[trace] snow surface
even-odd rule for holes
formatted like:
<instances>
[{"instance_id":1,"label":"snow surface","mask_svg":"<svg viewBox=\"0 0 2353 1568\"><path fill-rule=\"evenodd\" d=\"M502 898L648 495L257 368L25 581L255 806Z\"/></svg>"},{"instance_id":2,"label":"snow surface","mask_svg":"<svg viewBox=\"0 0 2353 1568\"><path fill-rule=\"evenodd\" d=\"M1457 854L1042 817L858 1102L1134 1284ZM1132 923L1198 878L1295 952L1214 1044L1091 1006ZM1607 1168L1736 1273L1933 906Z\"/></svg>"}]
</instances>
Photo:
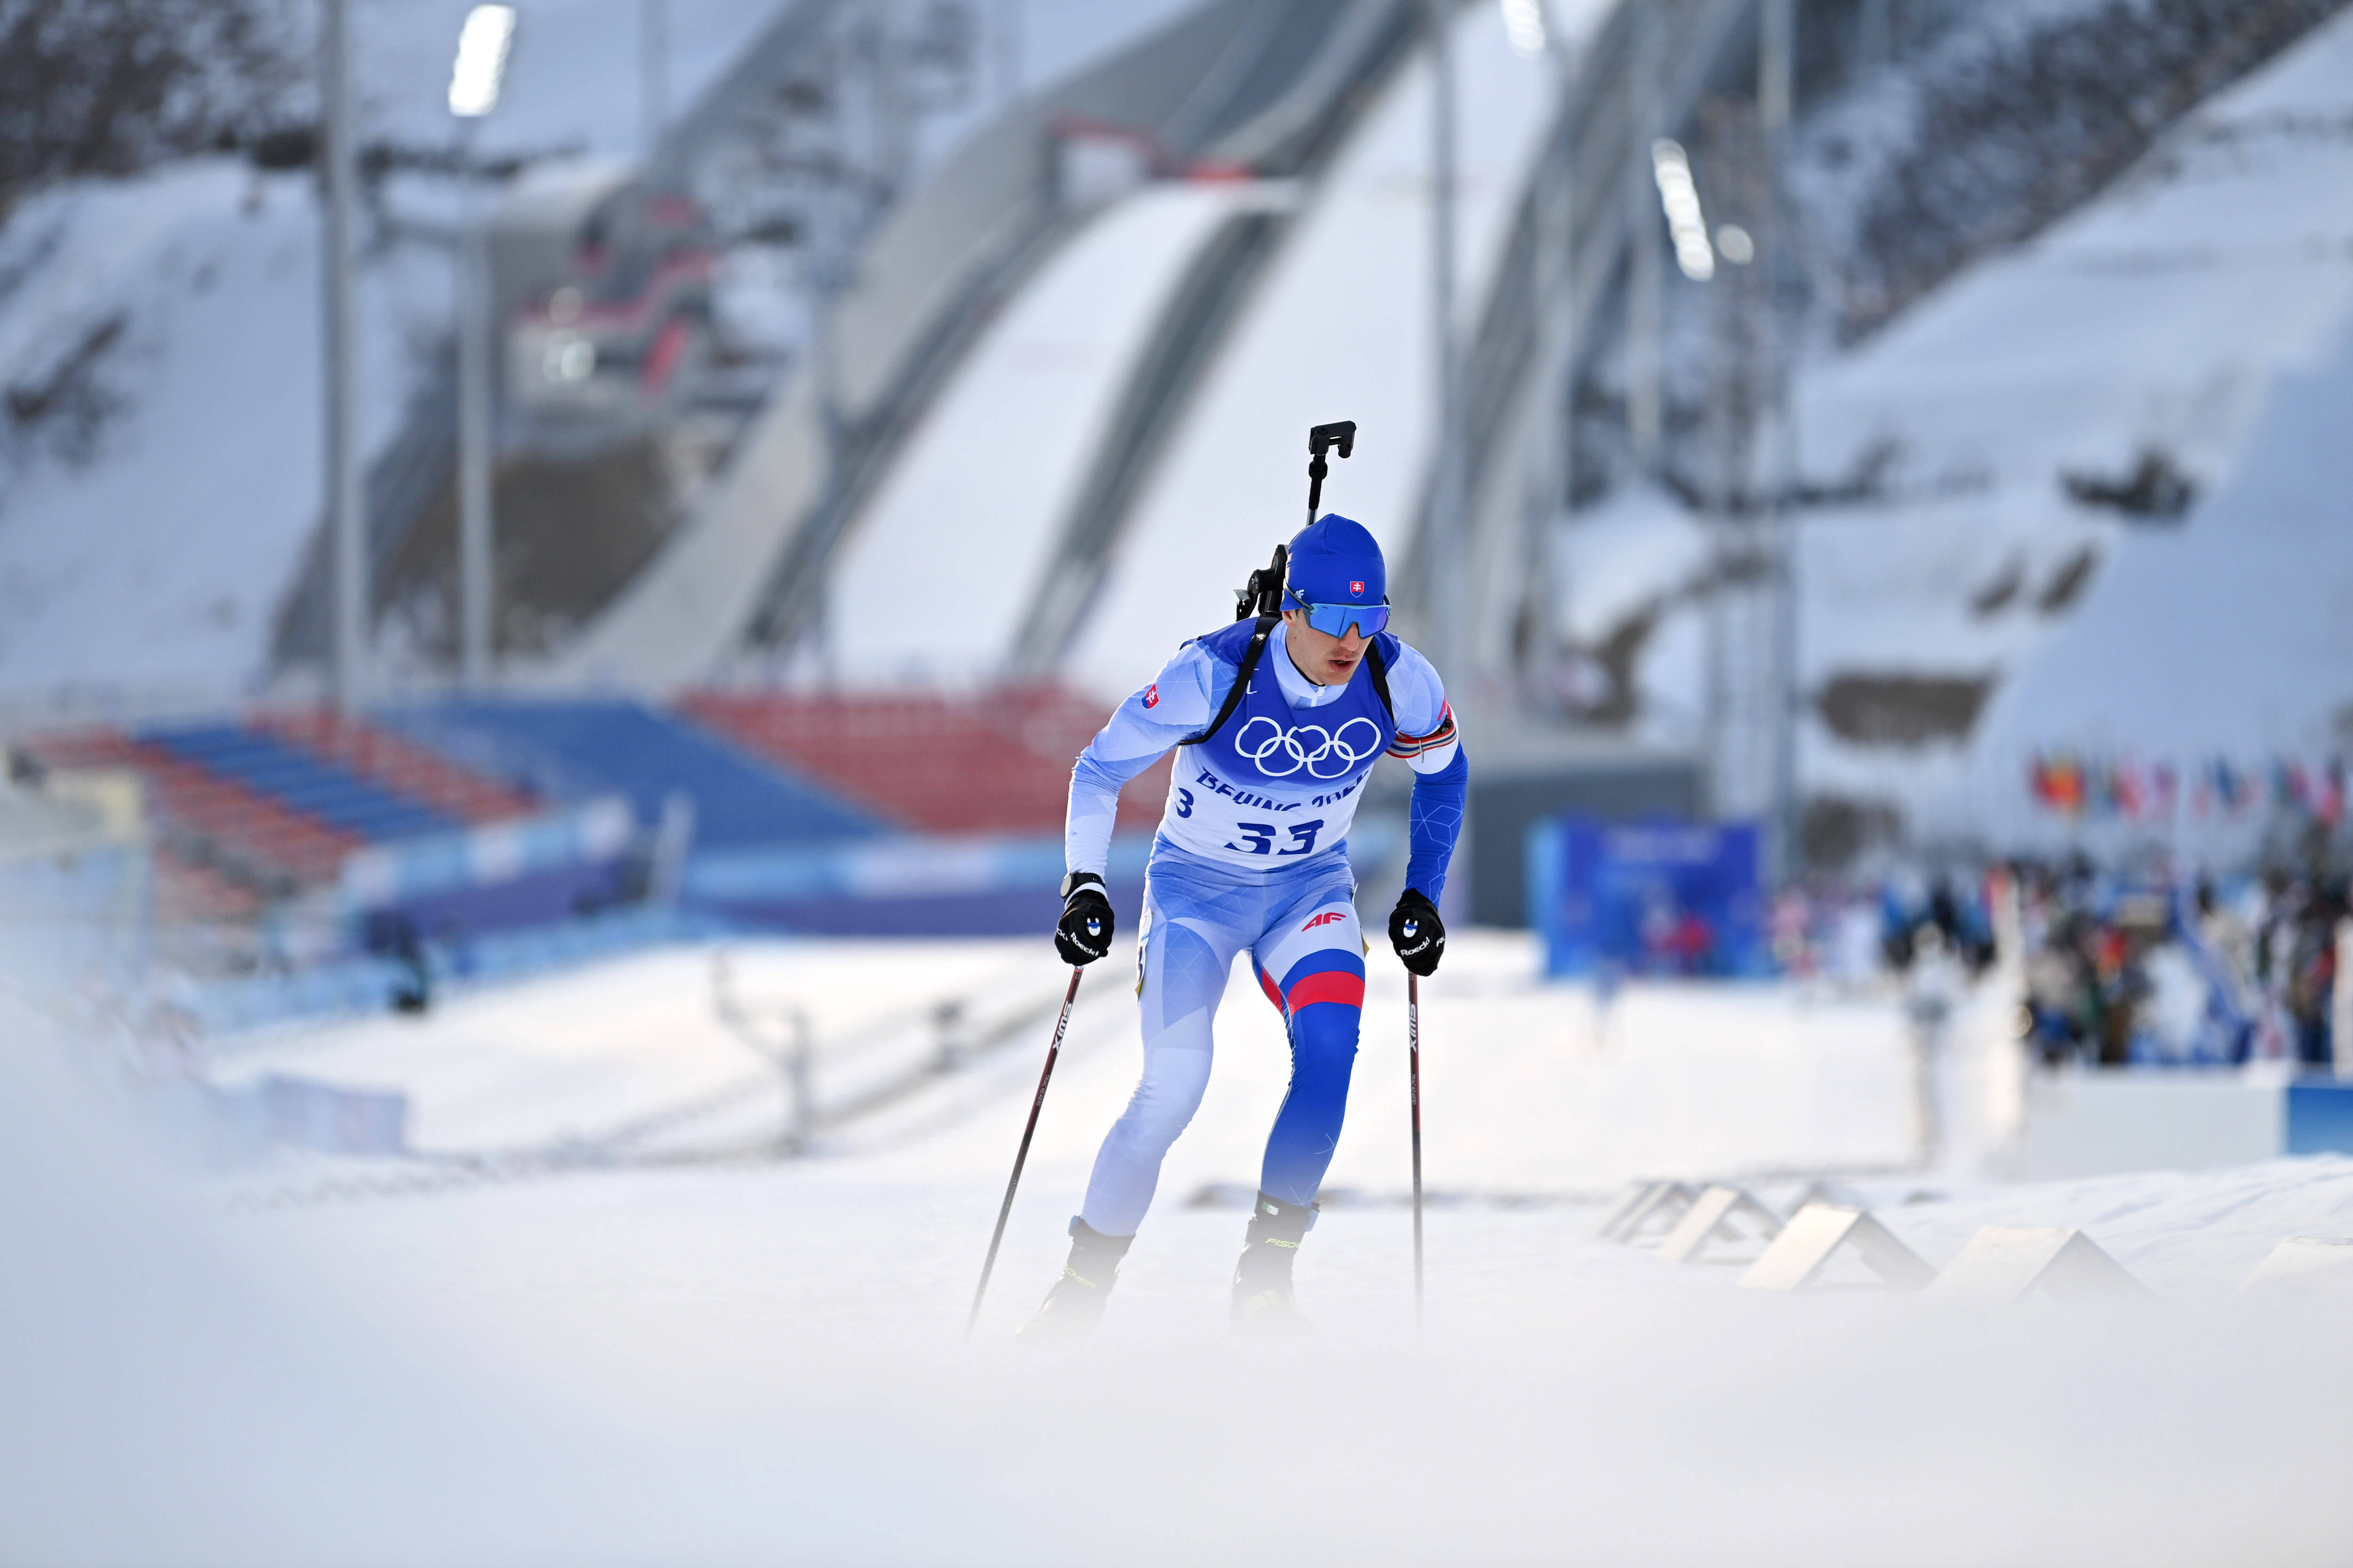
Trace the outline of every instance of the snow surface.
<instances>
[{"instance_id":1,"label":"snow surface","mask_svg":"<svg viewBox=\"0 0 2353 1568\"><path fill-rule=\"evenodd\" d=\"M1580 518L1577 527L1558 539L1556 570L1574 591L1562 629L1581 641L1597 642L1606 637L1613 627L1705 574L1712 563L1711 536L1703 523L1671 497L1651 486L1622 489Z\"/></svg>"},{"instance_id":2,"label":"snow surface","mask_svg":"<svg viewBox=\"0 0 2353 1568\"><path fill-rule=\"evenodd\" d=\"M714 1016L712 963L725 963L740 996L766 1018L797 1006L812 1018L818 1102L832 1107L935 1051L930 1009L946 998L976 994L976 1023L1008 1017L1028 1002L1039 1015L977 1066L840 1131L838 1152L906 1151L908 1173L985 1182L1006 1160L1002 1124L1035 1084L1036 1055L1067 972L1034 940L748 943L652 952L584 973L458 998L424 1020L390 1016L237 1046L227 1058L231 1081L280 1070L355 1088L406 1088L416 1147L445 1155L597 1143L612 1131L716 1096L711 1115L679 1121L670 1146L740 1148L785 1126L780 1078ZM1494 1194L1589 1195L1652 1171L1904 1166L1917 1151L1907 1038L1892 1000L1836 998L1795 988L1706 990L1635 983L1600 1017L1589 991L1535 981L1534 945L1522 935L1464 933L1424 1008L1425 1096L1451 1110L1430 1123L1430 1156L1451 1190ZM1209 1185L1254 1185L1264 1132L1289 1076L1283 1027L1244 973L1220 1014L1220 1066L1197 1125L1171 1156L1162 1193L1177 1202ZM1128 974L1101 968L1088 974L1030 1166L1033 1191L1064 1190L1073 1206L1101 1136L1133 1089L1141 1046ZM1371 1023L1351 1092L1353 1135L1334 1166L1329 1185L1392 1197L1406 1186L1403 977L1376 965L1368 989Z\"/></svg>"},{"instance_id":3,"label":"snow surface","mask_svg":"<svg viewBox=\"0 0 2353 1568\"><path fill-rule=\"evenodd\" d=\"M2042 654L2000 692L1982 726L1967 785L1982 798L2013 800L2025 816L2021 785L2033 754L2052 750L2171 763L2188 776L2218 753L2246 767L2284 753L2309 758L2342 752L2353 735L2353 320L2348 320L2323 367L2281 374L2267 407L2221 484L2185 531L2134 538ZM2020 837L2037 826L2031 819L2010 826Z\"/></svg>"},{"instance_id":4,"label":"snow surface","mask_svg":"<svg viewBox=\"0 0 2353 1568\"><path fill-rule=\"evenodd\" d=\"M91 328L118 314L126 325L94 373L122 411L102 426L87 465L35 454L0 479L0 688L18 693L79 685L190 689L217 696L239 691L263 665L279 600L315 523L321 492L317 224L301 176L257 178L232 160L176 164L136 180L75 183L24 204L0 235L0 249L50 251L0 308L0 380L36 384ZM403 303L447 288L446 267L411 252L396 252L363 277L364 444L389 436L406 377ZM224 438L224 411L233 411L247 438Z\"/></svg>"},{"instance_id":5,"label":"snow surface","mask_svg":"<svg viewBox=\"0 0 2353 1568\"><path fill-rule=\"evenodd\" d=\"M312 1202L225 1216L218 1185L160 1169L33 1028L0 1061L0 1219L12 1263L1 1306L0 1559L47 1563L1383 1563L1575 1561L1609 1564L2338 1563L2353 1545L2353 1509L2340 1482L2353 1365L2339 1302L2223 1300L2282 1235L2353 1233L2353 1162L2317 1160L1907 1199L1925 1184L1897 1172L1862 1184L1884 1221L1936 1265L1983 1223L2078 1225L2161 1295L2147 1310L2031 1308L1989 1320L1865 1289L1775 1299L1733 1289L1736 1268L1684 1267L1589 1239L1596 1204L1436 1201L1429 1213L1429 1330L1414 1334L1408 1213L1372 1195L1330 1205L1299 1264L1315 1336L1289 1344L1233 1342L1222 1316L1241 1213L1175 1202L1200 1171L1243 1176L1277 1090L1264 1006L1237 985L1209 1101L1182 1143L1218 1152L1172 1174L1093 1342L1060 1355L1007 1339L1057 1268L1082 1161L1133 1069L1107 1018L1130 1002L1116 973L1090 975L1092 1016L1056 1082L978 1338L957 1341L1040 1044L1026 1039L986 1114L894 1148L803 1161L626 1167L453 1187L424 1196L332 1199L312 1164L264 1178ZM1631 989L1610 1036L1591 1037L1578 993L1529 985L1525 945L1474 938L1426 993L1431 1186L1594 1168L1584 1142L1614 1139L1651 1159L1736 1160L1774 1136L1828 1159L1904 1151L1883 1087L1892 1004L1804 1005L1768 988ZM537 1050L594 1027L578 1068L599 1079L631 1032L651 1062L708 996L701 954L670 952L471 1000L412 1022L406 1071L419 1087L453 1077L466 1040ZM886 1001L882 943L739 951L745 1000L821 999L841 1026ZM1399 1185L1402 1105L1364 1086L1400 1073L1396 1040L1367 1039L1349 1140L1379 1150L1381 1193ZM1035 953L975 942L898 950L905 976L1035 966ZM399 1068L397 1042L372 1023L326 1032L305 1055L379 1051L371 1071ZM1395 1031L1398 1001L1381 963L1369 1012L1375 1035ZM1557 1081L1578 1075L1595 1101L1578 1120Z\"/></svg>"},{"instance_id":6,"label":"snow surface","mask_svg":"<svg viewBox=\"0 0 2353 1568\"><path fill-rule=\"evenodd\" d=\"M1620 628L1650 616L1655 625L1637 656L1634 670L1643 706L1640 722L1647 740L1672 744L1697 744L1702 738L1706 647L1703 616L1685 612L1691 589L1705 584L1714 565L1714 542L1705 523L1667 493L1646 484L1622 488L1577 516L1575 526L1554 531L1546 564L1564 615L1557 629L1588 649L1606 644ZM1578 669L1571 696L1588 705L1607 695L1607 678L1598 670Z\"/></svg>"}]
</instances>

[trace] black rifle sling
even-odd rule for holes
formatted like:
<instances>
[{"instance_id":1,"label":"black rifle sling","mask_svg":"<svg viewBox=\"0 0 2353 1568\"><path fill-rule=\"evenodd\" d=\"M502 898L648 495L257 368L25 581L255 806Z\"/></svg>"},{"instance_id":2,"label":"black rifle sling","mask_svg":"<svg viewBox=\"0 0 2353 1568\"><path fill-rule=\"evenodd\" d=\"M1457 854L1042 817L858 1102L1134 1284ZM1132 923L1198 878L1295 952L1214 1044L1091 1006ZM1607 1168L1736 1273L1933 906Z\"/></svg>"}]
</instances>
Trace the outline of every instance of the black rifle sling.
<instances>
[{"instance_id":1,"label":"black rifle sling","mask_svg":"<svg viewBox=\"0 0 2353 1568\"><path fill-rule=\"evenodd\" d=\"M1392 735L1396 731L1395 710L1388 685L1387 668L1377 640L1366 642L1366 663L1372 686L1388 719Z\"/></svg>"},{"instance_id":2,"label":"black rifle sling","mask_svg":"<svg viewBox=\"0 0 2353 1568\"><path fill-rule=\"evenodd\" d=\"M1179 745L1196 745L1207 742L1220 730L1245 698L1253 673L1279 616L1269 616L1259 617L1252 636L1241 658L1234 682L1212 722L1202 732L1180 742Z\"/></svg>"},{"instance_id":3,"label":"black rifle sling","mask_svg":"<svg viewBox=\"0 0 2353 1568\"><path fill-rule=\"evenodd\" d=\"M1182 742L1180 745L1202 744L1219 732L1245 698L1253 671L1280 617L1261 616L1241 658L1234 682L1212 722L1199 733ZM1366 673L1395 732L1395 710L1388 681L1386 665L1377 642L1367 642L1366 652Z\"/></svg>"}]
</instances>

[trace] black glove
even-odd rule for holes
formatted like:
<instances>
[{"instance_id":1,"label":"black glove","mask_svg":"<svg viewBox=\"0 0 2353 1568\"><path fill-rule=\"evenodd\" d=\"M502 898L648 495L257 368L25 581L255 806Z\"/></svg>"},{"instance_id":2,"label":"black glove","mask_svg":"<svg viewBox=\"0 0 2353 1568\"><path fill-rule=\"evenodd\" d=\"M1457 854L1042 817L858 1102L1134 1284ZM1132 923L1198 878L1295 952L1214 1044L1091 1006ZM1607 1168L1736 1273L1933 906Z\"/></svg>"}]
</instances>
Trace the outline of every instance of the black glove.
<instances>
[{"instance_id":1,"label":"black glove","mask_svg":"<svg viewBox=\"0 0 2353 1568\"><path fill-rule=\"evenodd\" d=\"M1102 958L1109 952L1115 932L1115 917L1100 879L1092 873L1078 872L1067 877L1064 885L1065 905L1055 932L1055 945L1064 962L1080 967Z\"/></svg>"},{"instance_id":2,"label":"black glove","mask_svg":"<svg viewBox=\"0 0 2353 1568\"><path fill-rule=\"evenodd\" d=\"M1420 891L1409 887L1402 894L1388 921L1388 936L1404 966L1416 975L1427 977L1436 972L1446 942L1445 929L1437 910Z\"/></svg>"}]
</instances>

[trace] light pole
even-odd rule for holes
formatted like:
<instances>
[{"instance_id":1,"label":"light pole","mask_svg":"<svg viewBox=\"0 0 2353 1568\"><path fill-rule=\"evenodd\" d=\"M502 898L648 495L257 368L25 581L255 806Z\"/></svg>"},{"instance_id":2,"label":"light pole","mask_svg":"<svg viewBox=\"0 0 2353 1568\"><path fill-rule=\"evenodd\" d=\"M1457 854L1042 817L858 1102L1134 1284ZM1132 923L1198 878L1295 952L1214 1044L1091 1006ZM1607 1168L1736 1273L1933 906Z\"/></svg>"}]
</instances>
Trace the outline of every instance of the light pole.
<instances>
[{"instance_id":1,"label":"light pole","mask_svg":"<svg viewBox=\"0 0 2353 1568\"><path fill-rule=\"evenodd\" d=\"M1799 868L1800 815L1797 794L1797 743L1801 687L1798 663L1797 520L1794 510L1797 478L1796 421L1792 393L1793 335L1783 317L1780 272L1788 246L1785 168L1794 80L1798 0L1764 0L1760 20L1758 100L1765 161L1766 241L1757 249L1766 300L1764 316L1772 432L1767 489L1773 566L1772 808L1771 825L1777 878L1793 880Z\"/></svg>"},{"instance_id":2,"label":"light pole","mask_svg":"<svg viewBox=\"0 0 2353 1568\"><path fill-rule=\"evenodd\" d=\"M661 126L670 119L670 0L638 0L638 157L650 168L654 163L654 148L661 145Z\"/></svg>"},{"instance_id":3,"label":"light pole","mask_svg":"<svg viewBox=\"0 0 2353 1568\"><path fill-rule=\"evenodd\" d=\"M996 0L993 55L999 108L1009 107L1022 96L1023 10L1025 0Z\"/></svg>"},{"instance_id":4,"label":"light pole","mask_svg":"<svg viewBox=\"0 0 2353 1568\"><path fill-rule=\"evenodd\" d=\"M1525 575L1518 592L1523 613L1533 613L1538 636L1526 663L1514 669L1525 695L1549 706L1559 697L1551 675L1559 637L1552 532L1567 513L1572 478L1573 416L1568 408L1574 383L1575 332L1573 285L1574 159L1571 110L1576 64L1561 36L1550 26L1543 0L1502 0L1503 17L1511 47L1523 58L1542 62L1548 79L1547 134L1535 167L1536 248L1531 273L1530 306L1537 334L1535 452L1526 476L1521 537L1512 555Z\"/></svg>"},{"instance_id":5,"label":"light pole","mask_svg":"<svg viewBox=\"0 0 2353 1568\"><path fill-rule=\"evenodd\" d=\"M350 98L347 0L324 0L321 41L324 222L322 246L325 395L324 466L331 578L331 659L333 699L340 712L354 712L364 694L362 663L367 638L368 605L357 454L355 331L353 321L353 194L356 163Z\"/></svg>"},{"instance_id":6,"label":"light pole","mask_svg":"<svg viewBox=\"0 0 2353 1568\"><path fill-rule=\"evenodd\" d=\"M640 0L639 26L640 106L640 163L649 170L669 113L669 0Z\"/></svg>"},{"instance_id":7,"label":"light pole","mask_svg":"<svg viewBox=\"0 0 2353 1568\"><path fill-rule=\"evenodd\" d=\"M1873 71L1889 63L1893 55L1893 21L1890 0L1862 0L1858 19L1858 53L1860 67L1857 76Z\"/></svg>"},{"instance_id":8,"label":"light pole","mask_svg":"<svg viewBox=\"0 0 2353 1568\"><path fill-rule=\"evenodd\" d=\"M491 670L494 586L491 473L491 342L493 304L486 226L468 184L459 228L456 300L459 331L459 584L461 684L476 690L488 684ZM470 180L474 128L496 108L515 26L515 10L504 5L479 5L470 11L462 27L448 93L448 108L459 121L467 152L460 179Z\"/></svg>"},{"instance_id":9,"label":"light pole","mask_svg":"<svg viewBox=\"0 0 2353 1568\"><path fill-rule=\"evenodd\" d=\"M1462 487L1459 423L1459 374L1455 326L1455 265L1457 251L1457 163L1456 83L1449 26L1456 7L1447 0L1427 0L1426 12L1433 78L1430 160L1431 329L1435 371L1435 458L1430 513L1434 647L1440 668L1458 669L1461 660L1460 530Z\"/></svg>"},{"instance_id":10,"label":"light pole","mask_svg":"<svg viewBox=\"0 0 2353 1568\"><path fill-rule=\"evenodd\" d=\"M1660 5L1650 3L1637 13L1633 89L1627 96L1631 121L1624 195L1629 229L1627 435L1638 468L1645 479L1657 478L1662 420L1662 267L1653 170L1644 153L1661 134L1660 99L1664 19Z\"/></svg>"}]
</instances>

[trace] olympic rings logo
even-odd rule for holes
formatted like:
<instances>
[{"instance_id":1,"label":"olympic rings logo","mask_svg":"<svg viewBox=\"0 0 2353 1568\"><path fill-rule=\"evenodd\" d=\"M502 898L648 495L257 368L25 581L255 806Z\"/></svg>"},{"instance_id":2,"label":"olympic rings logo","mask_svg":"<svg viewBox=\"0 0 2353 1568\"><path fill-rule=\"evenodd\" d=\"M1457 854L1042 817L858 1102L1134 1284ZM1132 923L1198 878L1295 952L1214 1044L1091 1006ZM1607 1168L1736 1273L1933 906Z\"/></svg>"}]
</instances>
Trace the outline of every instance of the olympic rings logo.
<instances>
[{"instance_id":1,"label":"olympic rings logo","mask_svg":"<svg viewBox=\"0 0 2353 1568\"><path fill-rule=\"evenodd\" d=\"M1255 763L1262 774L1271 777L1286 777L1303 769L1316 779L1338 778L1360 763L1377 757L1385 748L1380 727L1368 718L1357 717L1341 725L1336 732L1314 724L1301 725L1286 731L1273 719L1261 716L1250 718L1235 735L1234 749L1240 756ZM1368 747L1359 751L1345 739L1358 724L1369 731ZM1266 724L1271 732L1252 748L1250 741L1256 725ZM1269 766L1269 757L1288 761L1288 766ZM1311 732L1320 739L1311 746L1303 738Z\"/></svg>"}]
</instances>

